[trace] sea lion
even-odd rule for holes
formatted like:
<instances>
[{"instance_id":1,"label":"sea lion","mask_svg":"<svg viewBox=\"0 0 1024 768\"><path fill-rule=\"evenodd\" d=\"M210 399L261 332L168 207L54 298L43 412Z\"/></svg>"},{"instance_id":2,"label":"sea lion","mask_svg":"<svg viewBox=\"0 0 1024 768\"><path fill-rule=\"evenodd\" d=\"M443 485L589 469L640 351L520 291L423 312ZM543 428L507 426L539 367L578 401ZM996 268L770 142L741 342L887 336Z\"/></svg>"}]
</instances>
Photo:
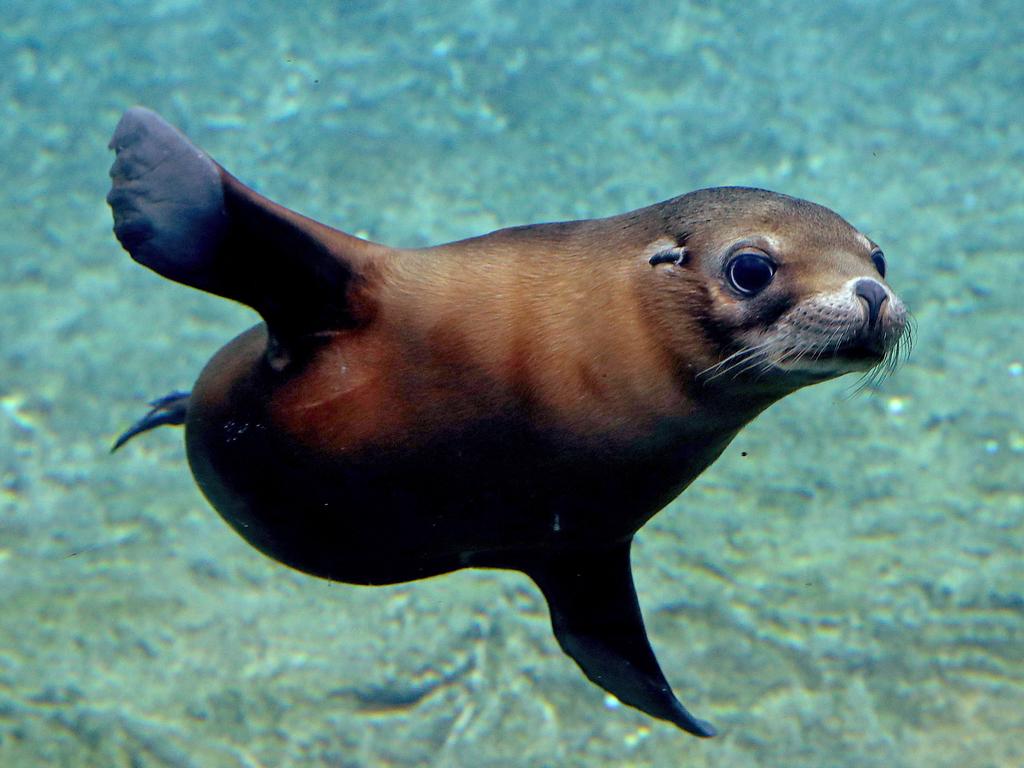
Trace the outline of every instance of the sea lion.
<instances>
[{"instance_id":1,"label":"sea lion","mask_svg":"<svg viewBox=\"0 0 1024 768\"><path fill-rule=\"evenodd\" d=\"M160 424L184 424L188 460L200 489L229 524L260 551L300 571L352 584L392 584L471 567L516 569L530 576L545 594L558 643L592 681L631 706L700 736L714 735L713 727L690 714L674 696L649 645L632 581L629 550L634 533L716 459L741 428L771 403L801 387L847 373L889 367L908 343L907 309L884 281L885 260L879 247L828 208L758 188L708 188L611 218L516 227L431 248L409 250L385 247L325 226L273 203L242 184L153 111L135 107L124 114L113 135L112 206L116 236L133 258L166 278L249 305L265 320L228 343L206 366L191 392L165 397L116 444Z\"/></svg>"}]
</instances>

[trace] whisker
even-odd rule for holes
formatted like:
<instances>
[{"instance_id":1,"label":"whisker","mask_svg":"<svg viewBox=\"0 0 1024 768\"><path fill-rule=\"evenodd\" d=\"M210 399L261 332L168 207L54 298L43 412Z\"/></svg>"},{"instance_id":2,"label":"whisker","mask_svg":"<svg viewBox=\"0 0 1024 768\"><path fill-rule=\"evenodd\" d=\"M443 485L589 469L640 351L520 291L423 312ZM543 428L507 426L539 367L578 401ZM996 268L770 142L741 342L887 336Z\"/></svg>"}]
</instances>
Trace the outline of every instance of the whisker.
<instances>
[{"instance_id":1,"label":"whisker","mask_svg":"<svg viewBox=\"0 0 1024 768\"><path fill-rule=\"evenodd\" d=\"M756 355L771 344L773 340L768 340L752 347L746 347L730 355L721 361L703 370L697 374L697 378L709 381L728 372L737 366L743 364L749 358Z\"/></svg>"},{"instance_id":2,"label":"whisker","mask_svg":"<svg viewBox=\"0 0 1024 768\"><path fill-rule=\"evenodd\" d=\"M837 321L833 323L833 329L819 351L818 355L813 359L817 360L827 352L833 352L838 350L841 345L841 341L848 331L847 324Z\"/></svg>"},{"instance_id":3,"label":"whisker","mask_svg":"<svg viewBox=\"0 0 1024 768\"><path fill-rule=\"evenodd\" d=\"M778 366L790 356L794 354L804 346L804 342L788 342L787 335L774 339L775 345L779 348L771 350L763 358L757 366L755 373L755 377L759 378L769 371L774 367ZM749 365L747 370L753 369L755 365Z\"/></svg>"},{"instance_id":4,"label":"whisker","mask_svg":"<svg viewBox=\"0 0 1024 768\"><path fill-rule=\"evenodd\" d=\"M884 380L892 375L901 363L909 357L913 334L912 325L909 321L889 347L882 360L870 370L864 373L848 391L848 398L858 395L867 389L876 389Z\"/></svg>"},{"instance_id":5,"label":"whisker","mask_svg":"<svg viewBox=\"0 0 1024 768\"><path fill-rule=\"evenodd\" d=\"M766 366L770 366L770 355L762 349L758 351L758 354L750 356L738 364L731 368L733 380L746 373L757 368Z\"/></svg>"}]
</instances>

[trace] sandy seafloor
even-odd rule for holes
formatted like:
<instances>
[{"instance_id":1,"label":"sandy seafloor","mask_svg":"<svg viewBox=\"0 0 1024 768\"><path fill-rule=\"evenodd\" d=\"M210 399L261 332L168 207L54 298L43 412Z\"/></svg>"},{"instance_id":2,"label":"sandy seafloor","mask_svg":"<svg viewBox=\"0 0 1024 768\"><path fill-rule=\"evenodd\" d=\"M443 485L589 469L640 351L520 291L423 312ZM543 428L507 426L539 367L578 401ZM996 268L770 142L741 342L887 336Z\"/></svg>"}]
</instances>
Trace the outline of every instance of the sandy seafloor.
<instances>
[{"instance_id":1,"label":"sandy seafloor","mask_svg":"<svg viewBox=\"0 0 1024 768\"><path fill-rule=\"evenodd\" d=\"M1 766L345 766L972 766L1024 766L1024 257L1024 11L1019 2L624 2L320 3L82 2L7 0L0 9L0 739ZM633 560L652 639L681 700L723 732L706 742L607 701L556 647L537 590L516 573L466 572L412 585L375 589L333 585L289 571L248 548L207 506L189 478L179 432L162 429L111 458L111 437L141 413L145 399L188 385L215 348L255 320L247 310L162 280L131 262L109 233L106 141L122 109L137 102L157 108L246 181L294 208L393 245L430 244L525 222L613 214L706 185L761 185L831 205L885 247L894 285L916 313L918 342L909 363L875 389L850 398L848 380L797 393L759 418L690 490L641 532Z\"/></svg>"}]
</instances>

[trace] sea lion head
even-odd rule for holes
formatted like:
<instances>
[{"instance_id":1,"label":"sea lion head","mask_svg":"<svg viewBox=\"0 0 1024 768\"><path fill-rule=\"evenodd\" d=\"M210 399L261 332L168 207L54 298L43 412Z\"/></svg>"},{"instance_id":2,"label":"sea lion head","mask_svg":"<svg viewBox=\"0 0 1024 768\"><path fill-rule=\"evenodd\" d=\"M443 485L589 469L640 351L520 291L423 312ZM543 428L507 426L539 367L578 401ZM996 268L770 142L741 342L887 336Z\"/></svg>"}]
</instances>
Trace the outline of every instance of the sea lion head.
<instances>
[{"instance_id":1,"label":"sea lion head","mask_svg":"<svg viewBox=\"0 0 1024 768\"><path fill-rule=\"evenodd\" d=\"M694 379L702 383L742 382L784 392L851 372L883 372L891 369L910 345L908 313L903 303L885 281L886 258L878 245L829 209L810 202L759 189L717 188L697 191L662 204L664 236L651 243L644 255L659 287L661 315L673 316L672 307L685 306L684 322L669 322L669 338Z\"/></svg>"}]
</instances>

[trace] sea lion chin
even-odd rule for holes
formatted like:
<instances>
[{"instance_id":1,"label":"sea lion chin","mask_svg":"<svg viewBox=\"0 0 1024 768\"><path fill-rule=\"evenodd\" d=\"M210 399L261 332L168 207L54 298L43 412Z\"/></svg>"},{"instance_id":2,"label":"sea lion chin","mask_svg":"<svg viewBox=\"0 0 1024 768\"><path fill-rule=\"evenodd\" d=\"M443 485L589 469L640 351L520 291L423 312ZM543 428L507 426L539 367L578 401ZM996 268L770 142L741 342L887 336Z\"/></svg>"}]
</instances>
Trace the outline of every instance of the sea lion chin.
<instances>
[{"instance_id":1,"label":"sea lion chin","mask_svg":"<svg viewBox=\"0 0 1024 768\"><path fill-rule=\"evenodd\" d=\"M149 109L127 110L114 132L111 203L117 237L134 259L169 279L245 303L265 320L226 345L207 365L192 390L164 397L114 445L161 424L184 424L188 458L197 483L213 506L248 542L275 559L313 575L356 584L397 583L469 567L512 568L530 576L546 596L557 641L590 679L623 702L699 736L713 736L713 727L690 714L674 696L648 643L628 561L634 533L716 459L740 429L771 403L805 385L855 371L886 371L909 345L907 311L885 281L885 259L877 245L825 207L768 191L743 188L705 189L611 218L517 227L428 249L404 250L371 243L298 215L254 193Z\"/></svg>"}]
</instances>

